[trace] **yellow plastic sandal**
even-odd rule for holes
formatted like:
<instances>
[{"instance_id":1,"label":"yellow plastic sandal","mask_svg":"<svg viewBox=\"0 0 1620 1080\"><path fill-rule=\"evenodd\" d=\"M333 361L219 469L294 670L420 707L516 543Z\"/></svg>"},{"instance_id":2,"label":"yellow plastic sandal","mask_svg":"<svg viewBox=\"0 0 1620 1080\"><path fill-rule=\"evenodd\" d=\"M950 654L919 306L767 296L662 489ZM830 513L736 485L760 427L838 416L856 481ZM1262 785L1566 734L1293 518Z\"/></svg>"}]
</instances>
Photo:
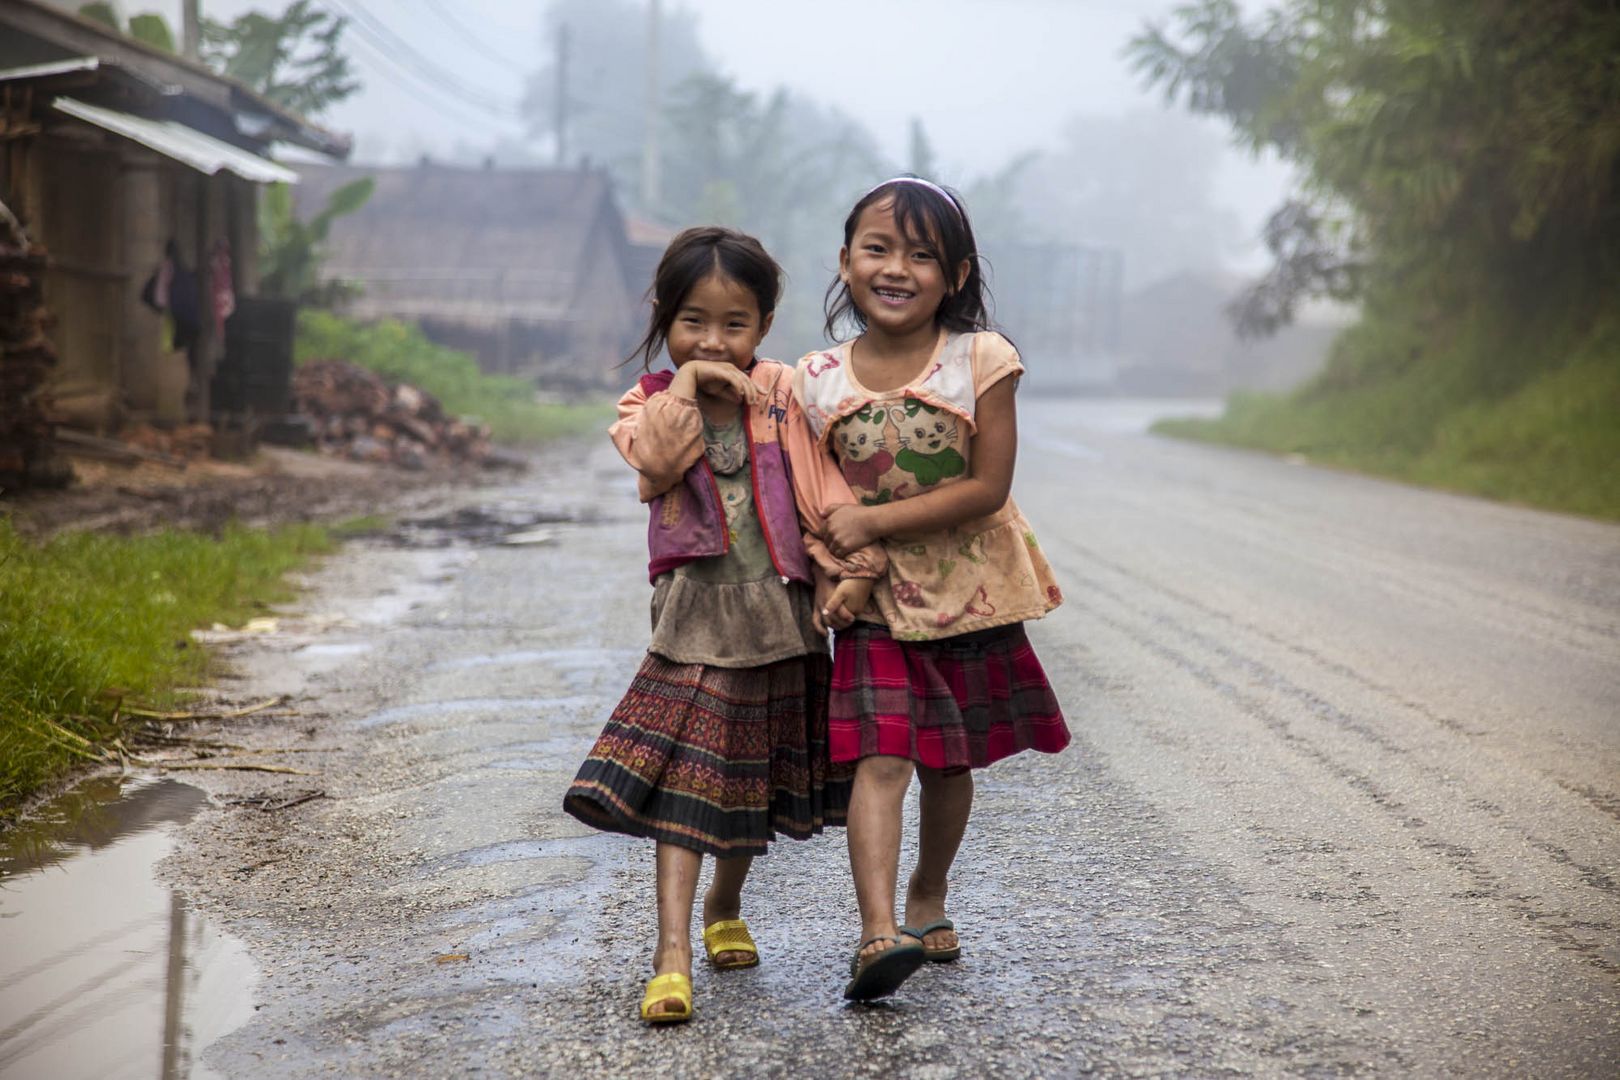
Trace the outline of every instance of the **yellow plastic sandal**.
<instances>
[{"instance_id":1,"label":"yellow plastic sandal","mask_svg":"<svg viewBox=\"0 0 1620 1080\"><path fill-rule=\"evenodd\" d=\"M669 973L655 976L648 982L640 1008L641 1020L654 1024L690 1021L694 1011L691 979L687 975L679 973ZM654 1007L673 1000L679 1003L680 1009L653 1012Z\"/></svg>"},{"instance_id":2,"label":"yellow plastic sandal","mask_svg":"<svg viewBox=\"0 0 1620 1080\"><path fill-rule=\"evenodd\" d=\"M709 960L719 969L736 969L756 966L759 962L758 950L744 920L740 919L720 920L706 927L702 936ZM717 959L722 953L748 953L745 959L732 959L722 964Z\"/></svg>"}]
</instances>

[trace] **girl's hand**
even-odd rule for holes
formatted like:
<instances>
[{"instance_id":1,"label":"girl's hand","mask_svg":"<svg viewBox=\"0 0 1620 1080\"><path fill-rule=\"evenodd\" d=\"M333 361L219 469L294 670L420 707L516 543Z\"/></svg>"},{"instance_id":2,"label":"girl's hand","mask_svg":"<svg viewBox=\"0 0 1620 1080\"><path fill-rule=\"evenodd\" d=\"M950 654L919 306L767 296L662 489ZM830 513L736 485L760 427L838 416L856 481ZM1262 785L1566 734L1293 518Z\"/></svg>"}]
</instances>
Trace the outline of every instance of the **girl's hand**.
<instances>
[{"instance_id":1,"label":"girl's hand","mask_svg":"<svg viewBox=\"0 0 1620 1080\"><path fill-rule=\"evenodd\" d=\"M825 624L835 629L845 629L852 625L857 615L867 606L874 583L872 579L858 578L847 578L838 582L826 604L821 607L819 614Z\"/></svg>"},{"instance_id":2,"label":"girl's hand","mask_svg":"<svg viewBox=\"0 0 1620 1080\"><path fill-rule=\"evenodd\" d=\"M846 504L834 508L827 513L825 527L826 541L830 550L840 558L846 558L879 538L873 529L872 508L850 504Z\"/></svg>"},{"instance_id":3,"label":"girl's hand","mask_svg":"<svg viewBox=\"0 0 1620 1080\"><path fill-rule=\"evenodd\" d=\"M708 395L751 405L757 404L763 397L763 391L740 369L733 364L722 362L691 360L679 368L670 389L683 397L694 398L700 392Z\"/></svg>"},{"instance_id":4,"label":"girl's hand","mask_svg":"<svg viewBox=\"0 0 1620 1080\"><path fill-rule=\"evenodd\" d=\"M825 634L830 630L825 619L824 613L837 584L816 566L813 570L814 590L814 610L812 616L812 622L818 633Z\"/></svg>"}]
</instances>

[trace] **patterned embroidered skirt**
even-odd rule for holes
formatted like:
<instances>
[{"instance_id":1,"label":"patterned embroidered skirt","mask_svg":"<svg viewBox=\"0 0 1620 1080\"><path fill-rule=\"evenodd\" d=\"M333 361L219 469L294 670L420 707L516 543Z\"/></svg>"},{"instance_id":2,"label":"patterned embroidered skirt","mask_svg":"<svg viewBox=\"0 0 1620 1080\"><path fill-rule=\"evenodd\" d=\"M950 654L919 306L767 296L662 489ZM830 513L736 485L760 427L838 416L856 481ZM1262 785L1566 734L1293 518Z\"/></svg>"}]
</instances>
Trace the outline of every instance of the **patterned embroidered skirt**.
<instances>
[{"instance_id":1,"label":"patterned embroidered skirt","mask_svg":"<svg viewBox=\"0 0 1620 1080\"><path fill-rule=\"evenodd\" d=\"M897 642L884 626L862 622L836 635L830 706L829 729L832 761L849 762L877 754L904 757L934 769L979 768L1028 748L1053 754L1067 747L1071 736L1045 673L1020 623L932 641Z\"/></svg>"},{"instance_id":2,"label":"patterned embroidered skirt","mask_svg":"<svg viewBox=\"0 0 1620 1080\"><path fill-rule=\"evenodd\" d=\"M593 827L669 842L719 857L761 854L778 833L800 840L845 822L854 767L829 761L826 722L827 657L820 655L798 657L751 669L674 663L650 652L567 792L563 809Z\"/></svg>"}]
</instances>

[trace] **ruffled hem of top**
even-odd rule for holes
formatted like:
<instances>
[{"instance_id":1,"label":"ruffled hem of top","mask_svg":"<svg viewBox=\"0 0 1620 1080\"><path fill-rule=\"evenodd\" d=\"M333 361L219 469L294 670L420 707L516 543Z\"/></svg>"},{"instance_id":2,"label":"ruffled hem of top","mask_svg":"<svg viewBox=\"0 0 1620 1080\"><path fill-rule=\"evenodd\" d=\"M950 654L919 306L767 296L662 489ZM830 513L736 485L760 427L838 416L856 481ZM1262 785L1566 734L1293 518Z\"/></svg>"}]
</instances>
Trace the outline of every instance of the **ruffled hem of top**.
<instances>
[{"instance_id":1,"label":"ruffled hem of top","mask_svg":"<svg viewBox=\"0 0 1620 1080\"><path fill-rule=\"evenodd\" d=\"M813 623L814 599L811 590L797 583L784 584L778 576L742 583L716 583L693 580L678 574L665 574L656 581L652 600L653 630L649 651L676 663L691 663L730 668L756 667L797 656L828 652L826 637L815 630Z\"/></svg>"},{"instance_id":2,"label":"ruffled hem of top","mask_svg":"<svg viewBox=\"0 0 1620 1080\"><path fill-rule=\"evenodd\" d=\"M955 550L925 543L915 555L902 544L886 543L890 561L889 574L873 595L873 604L897 641L933 640L1043 617L1062 603L1062 593L1025 517L1009 502L1010 515L1001 523L969 536L968 542ZM941 584L938 567L941 558L953 562L950 593L928 595L928 587ZM901 605L897 589L913 589L913 602ZM976 545L979 555L973 560L965 553ZM976 574L975 562L985 568Z\"/></svg>"}]
</instances>

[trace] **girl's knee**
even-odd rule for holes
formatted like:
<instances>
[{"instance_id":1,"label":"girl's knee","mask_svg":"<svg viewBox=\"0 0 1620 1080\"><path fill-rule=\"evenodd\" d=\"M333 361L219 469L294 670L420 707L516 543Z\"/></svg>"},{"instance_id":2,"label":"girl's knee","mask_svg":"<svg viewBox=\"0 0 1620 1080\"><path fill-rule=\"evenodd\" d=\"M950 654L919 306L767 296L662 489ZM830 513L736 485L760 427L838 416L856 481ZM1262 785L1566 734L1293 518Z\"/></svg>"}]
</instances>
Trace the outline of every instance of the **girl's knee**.
<instances>
[{"instance_id":1,"label":"girl's knee","mask_svg":"<svg viewBox=\"0 0 1620 1080\"><path fill-rule=\"evenodd\" d=\"M886 786L908 784L915 768L914 764L909 759L885 755L876 755L861 759L857 767L857 779Z\"/></svg>"}]
</instances>

